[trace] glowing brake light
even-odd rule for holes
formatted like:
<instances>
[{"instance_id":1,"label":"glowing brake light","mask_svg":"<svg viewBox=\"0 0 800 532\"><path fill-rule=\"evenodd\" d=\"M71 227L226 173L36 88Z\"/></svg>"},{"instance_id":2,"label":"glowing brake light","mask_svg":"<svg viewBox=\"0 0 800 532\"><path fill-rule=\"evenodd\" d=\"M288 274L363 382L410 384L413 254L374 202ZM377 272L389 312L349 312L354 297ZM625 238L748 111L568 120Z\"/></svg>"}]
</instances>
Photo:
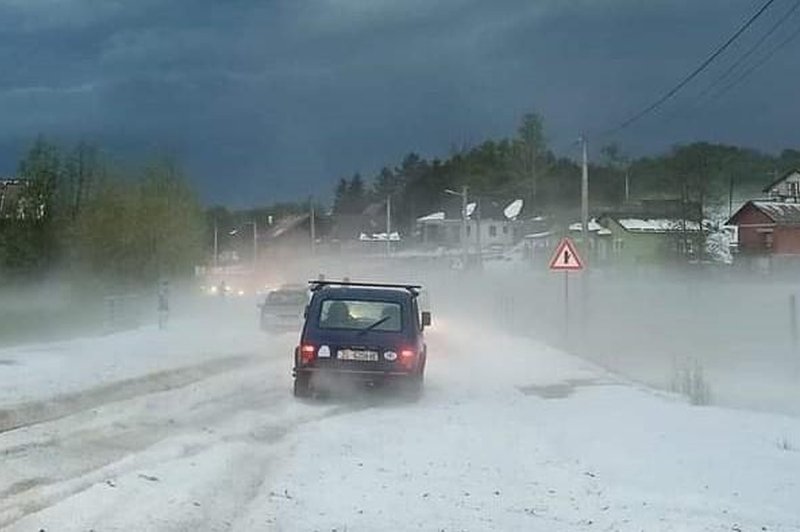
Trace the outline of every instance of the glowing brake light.
<instances>
[{"instance_id":1,"label":"glowing brake light","mask_svg":"<svg viewBox=\"0 0 800 532\"><path fill-rule=\"evenodd\" d=\"M402 349L399 354L399 363L406 368L409 369L412 367L415 361L416 353L413 349Z\"/></svg>"},{"instance_id":2,"label":"glowing brake light","mask_svg":"<svg viewBox=\"0 0 800 532\"><path fill-rule=\"evenodd\" d=\"M316 352L315 346L309 344L305 344L300 347L300 357L302 365L306 365L310 363L314 360Z\"/></svg>"}]
</instances>

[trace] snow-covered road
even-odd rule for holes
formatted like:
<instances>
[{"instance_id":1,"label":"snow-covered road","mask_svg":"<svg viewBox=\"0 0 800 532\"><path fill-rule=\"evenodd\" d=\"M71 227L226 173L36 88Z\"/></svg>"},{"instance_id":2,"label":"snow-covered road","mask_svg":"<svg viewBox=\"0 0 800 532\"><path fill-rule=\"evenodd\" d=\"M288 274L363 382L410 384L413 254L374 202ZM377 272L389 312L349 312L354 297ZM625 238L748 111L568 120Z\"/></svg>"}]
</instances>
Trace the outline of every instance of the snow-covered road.
<instances>
[{"instance_id":1,"label":"snow-covered road","mask_svg":"<svg viewBox=\"0 0 800 532\"><path fill-rule=\"evenodd\" d=\"M420 530L800 530L800 420L790 417L687 405L680 399L628 384L582 361L534 342L443 318L429 334L429 370L425 395L416 403L379 392L312 402L296 402L288 392L292 335L267 337L252 330L252 323L221 330L195 322L182 323L166 334L145 330L97 339L0 351L0 435L0 528L16 531L251 530L323 531Z\"/></svg>"}]
</instances>

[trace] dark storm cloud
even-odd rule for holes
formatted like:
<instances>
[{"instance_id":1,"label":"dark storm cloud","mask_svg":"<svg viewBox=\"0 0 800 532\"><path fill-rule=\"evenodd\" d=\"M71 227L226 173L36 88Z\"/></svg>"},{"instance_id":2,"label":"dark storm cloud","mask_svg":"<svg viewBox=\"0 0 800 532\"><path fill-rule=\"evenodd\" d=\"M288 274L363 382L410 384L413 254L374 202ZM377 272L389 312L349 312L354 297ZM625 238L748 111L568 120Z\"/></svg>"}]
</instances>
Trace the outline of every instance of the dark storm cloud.
<instances>
[{"instance_id":1,"label":"dark storm cloud","mask_svg":"<svg viewBox=\"0 0 800 532\"><path fill-rule=\"evenodd\" d=\"M67 141L85 137L124 155L168 150L182 157L207 199L241 204L329 193L334 178L358 170L370 172L413 149L432 156L446 154L450 146L511 134L521 114L534 108L544 114L553 144L565 144L582 130L600 129L615 124L665 90L731 32L753 8L751 0L668 1L602 0L497 0L397 0L191 1L7 0L0 5L0 169L12 172L23 143L39 132ZM797 109L791 89L798 77L788 51L777 58L752 81L722 100L690 113L677 104L619 137L631 150L650 151L695 138L743 143L770 149L799 144L791 115ZM763 83L771 76L782 83Z\"/></svg>"}]
</instances>

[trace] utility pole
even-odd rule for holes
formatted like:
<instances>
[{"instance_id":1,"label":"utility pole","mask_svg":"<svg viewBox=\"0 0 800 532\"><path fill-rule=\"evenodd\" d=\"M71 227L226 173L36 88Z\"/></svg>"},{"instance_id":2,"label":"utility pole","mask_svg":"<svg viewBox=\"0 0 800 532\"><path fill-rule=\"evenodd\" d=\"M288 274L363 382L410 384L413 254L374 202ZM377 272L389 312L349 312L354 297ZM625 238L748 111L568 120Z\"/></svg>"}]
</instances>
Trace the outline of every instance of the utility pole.
<instances>
[{"instance_id":1,"label":"utility pole","mask_svg":"<svg viewBox=\"0 0 800 532\"><path fill-rule=\"evenodd\" d=\"M313 195L309 200L310 208L310 231L311 249L312 255L316 255L316 229L315 225L316 221L315 210L313 199Z\"/></svg>"},{"instance_id":2,"label":"utility pole","mask_svg":"<svg viewBox=\"0 0 800 532\"><path fill-rule=\"evenodd\" d=\"M461 196L462 200L462 224L461 228L462 248L462 260L464 269L467 269L468 255L469 254L468 247L468 220L467 216L468 196L468 186L464 185L462 188Z\"/></svg>"},{"instance_id":3,"label":"utility pole","mask_svg":"<svg viewBox=\"0 0 800 532\"><path fill-rule=\"evenodd\" d=\"M730 219L732 216L733 194L734 192L734 180L733 173L731 173L729 177L729 209L728 218Z\"/></svg>"},{"instance_id":4,"label":"utility pole","mask_svg":"<svg viewBox=\"0 0 800 532\"><path fill-rule=\"evenodd\" d=\"M386 201L386 224L387 246L387 256L391 256L391 195L388 195Z\"/></svg>"},{"instance_id":5,"label":"utility pole","mask_svg":"<svg viewBox=\"0 0 800 532\"><path fill-rule=\"evenodd\" d=\"M215 217L214 224L214 241L213 243L214 247L213 266L215 269L218 268L218 256L219 258L218 249L218 222Z\"/></svg>"},{"instance_id":6,"label":"utility pole","mask_svg":"<svg viewBox=\"0 0 800 532\"><path fill-rule=\"evenodd\" d=\"M627 203L629 202L630 194L630 168L628 165L625 170L625 202Z\"/></svg>"},{"instance_id":7,"label":"utility pole","mask_svg":"<svg viewBox=\"0 0 800 532\"><path fill-rule=\"evenodd\" d=\"M482 253L481 230L481 201L479 197L475 199L476 203L475 215L476 219L476 244L477 250L476 265L479 270L482 269Z\"/></svg>"},{"instance_id":8,"label":"utility pole","mask_svg":"<svg viewBox=\"0 0 800 532\"><path fill-rule=\"evenodd\" d=\"M257 270L258 264L258 240L257 221L253 221L253 245L254 267L254 271Z\"/></svg>"},{"instance_id":9,"label":"utility pole","mask_svg":"<svg viewBox=\"0 0 800 532\"><path fill-rule=\"evenodd\" d=\"M580 140L582 144L582 170L581 193L581 213L582 237L585 249L588 249L588 193L589 189L588 160L588 144L585 136L581 136Z\"/></svg>"}]
</instances>

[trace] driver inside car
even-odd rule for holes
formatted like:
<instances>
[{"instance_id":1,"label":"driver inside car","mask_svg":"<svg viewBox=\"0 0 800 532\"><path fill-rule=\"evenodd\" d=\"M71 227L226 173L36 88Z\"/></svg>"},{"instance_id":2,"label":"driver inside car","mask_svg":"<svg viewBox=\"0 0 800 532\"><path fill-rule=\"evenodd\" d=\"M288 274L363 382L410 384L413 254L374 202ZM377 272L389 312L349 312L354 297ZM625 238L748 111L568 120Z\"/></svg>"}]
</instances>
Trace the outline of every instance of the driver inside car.
<instances>
[{"instance_id":1,"label":"driver inside car","mask_svg":"<svg viewBox=\"0 0 800 532\"><path fill-rule=\"evenodd\" d=\"M344 302L336 301L331 304L325 318L325 327L330 328L351 328L354 324L354 319L350 314L348 306Z\"/></svg>"}]
</instances>

